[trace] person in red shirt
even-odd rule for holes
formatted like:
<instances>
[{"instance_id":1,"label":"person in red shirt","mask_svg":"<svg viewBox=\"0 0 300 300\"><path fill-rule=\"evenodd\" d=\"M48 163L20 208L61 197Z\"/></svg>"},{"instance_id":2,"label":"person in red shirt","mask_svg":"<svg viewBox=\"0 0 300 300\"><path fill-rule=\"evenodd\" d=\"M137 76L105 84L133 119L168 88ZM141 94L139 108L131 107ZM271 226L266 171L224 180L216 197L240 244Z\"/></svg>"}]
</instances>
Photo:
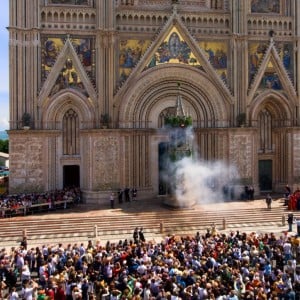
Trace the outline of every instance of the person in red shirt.
<instances>
[{"instance_id":1,"label":"person in red shirt","mask_svg":"<svg viewBox=\"0 0 300 300\"><path fill-rule=\"evenodd\" d=\"M62 284L59 284L59 285L56 291L54 298L56 300L66 300L66 295Z\"/></svg>"},{"instance_id":2,"label":"person in red shirt","mask_svg":"<svg viewBox=\"0 0 300 300\"><path fill-rule=\"evenodd\" d=\"M54 291L52 287L50 287L46 289L46 295L49 300L53 300L55 299L55 295Z\"/></svg>"}]
</instances>

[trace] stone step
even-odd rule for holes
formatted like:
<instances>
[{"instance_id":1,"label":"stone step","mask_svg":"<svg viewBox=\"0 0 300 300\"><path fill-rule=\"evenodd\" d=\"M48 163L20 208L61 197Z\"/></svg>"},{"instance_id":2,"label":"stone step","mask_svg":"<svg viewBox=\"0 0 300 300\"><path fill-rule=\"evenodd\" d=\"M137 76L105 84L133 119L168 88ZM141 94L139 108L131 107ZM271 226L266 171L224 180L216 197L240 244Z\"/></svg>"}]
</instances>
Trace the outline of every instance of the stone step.
<instances>
[{"instance_id":1,"label":"stone step","mask_svg":"<svg viewBox=\"0 0 300 300\"><path fill-rule=\"evenodd\" d=\"M189 233L210 228L213 222L217 228L223 228L225 219L227 229L267 226L282 227L282 216L288 213L285 207L279 203L270 210L258 203L253 203L253 208L249 202L245 208L243 202L240 206L234 207L234 202L221 206L217 204L209 209L205 208L185 209L181 210L173 209L170 210L155 203L151 204L136 203L133 205L116 209L102 208L98 210L94 208L75 207L73 211L69 210L61 212L52 212L39 215L21 216L8 219L2 219L0 223L0 246L14 243L21 238L25 230L29 240L31 241L37 240L41 243L52 240L57 241L72 241L81 239L96 238L106 239L111 238L117 239L121 237L131 238L134 227L144 227L144 232L149 235L161 234L162 225L165 233L174 233L178 234L186 232ZM300 213L294 212L295 216L300 216Z\"/></svg>"}]
</instances>

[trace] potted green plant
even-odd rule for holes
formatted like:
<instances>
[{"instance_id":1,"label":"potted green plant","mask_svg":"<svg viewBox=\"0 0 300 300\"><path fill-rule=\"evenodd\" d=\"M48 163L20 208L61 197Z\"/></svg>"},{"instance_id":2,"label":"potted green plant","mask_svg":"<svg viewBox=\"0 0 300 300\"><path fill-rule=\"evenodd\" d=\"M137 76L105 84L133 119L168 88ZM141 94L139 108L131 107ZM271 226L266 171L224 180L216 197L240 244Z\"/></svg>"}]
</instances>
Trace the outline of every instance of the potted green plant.
<instances>
[{"instance_id":1,"label":"potted green plant","mask_svg":"<svg viewBox=\"0 0 300 300\"><path fill-rule=\"evenodd\" d=\"M191 116L169 116L165 117L165 125L172 127L187 127L192 126L192 120Z\"/></svg>"},{"instance_id":2,"label":"potted green plant","mask_svg":"<svg viewBox=\"0 0 300 300\"><path fill-rule=\"evenodd\" d=\"M105 113L106 114L102 114L101 117L101 124L102 128L107 128L109 124L110 120L109 114Z\"/></svg>"},{"instance_id":3,"label":"potted green plant","mask_svg":"<svg viewBox=\"0 0 300 300\"><path fill-rule=\"evenodd\" d=\"M25 112L22 116L22 123L23 129L30 129L31 123L31 115L27 112Z\"/></svg>"}]
</instances>

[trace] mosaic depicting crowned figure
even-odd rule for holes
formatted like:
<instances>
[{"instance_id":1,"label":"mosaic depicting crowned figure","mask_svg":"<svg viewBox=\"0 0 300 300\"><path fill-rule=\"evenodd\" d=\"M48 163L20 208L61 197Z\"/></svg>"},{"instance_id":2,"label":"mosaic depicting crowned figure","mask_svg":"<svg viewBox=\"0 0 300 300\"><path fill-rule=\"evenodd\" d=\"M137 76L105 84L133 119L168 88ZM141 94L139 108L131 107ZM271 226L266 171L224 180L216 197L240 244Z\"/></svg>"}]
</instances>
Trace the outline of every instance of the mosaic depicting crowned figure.
<instances>
[{"instance_id":1,"label":"mosaic depicting crowned figure","mask_svg":"<svg viewBox=\"0 0 300 300\"><path fill-rule=\"evenodd\" d=\"M185 40L181 36L177 30L173 28L165 39L156 50L153 56L147 66L147 68L151 68L160 64L171 63L178 63L191 65L199 68L200 64L191 50L189 46Z\"/></svg>"},{"instance_id":2,"label":"mosaic depicting crowned figure","mask_svg":"<svg viewBox=\"0 0 300 300\"><path fill-rule=\"evenodd\" d=\"M156 63L175 62L184 63L188 64L189 62L191 51L186 42L181 40L179 36L176 32L174 32L170 35L169 39L164 41L160 46L157 51L156 56Z\"/></svg>"},{"instance_id":3,"label":"mosaic depicting crowned figure","mask_svg":"<svg viewBox=\"0 0 300 300\"><path fill-rule=\"evenodd\" d=\"M251 12L254 13L280 13L280 0L251 0Z\"/></svg>"}]
</instances>

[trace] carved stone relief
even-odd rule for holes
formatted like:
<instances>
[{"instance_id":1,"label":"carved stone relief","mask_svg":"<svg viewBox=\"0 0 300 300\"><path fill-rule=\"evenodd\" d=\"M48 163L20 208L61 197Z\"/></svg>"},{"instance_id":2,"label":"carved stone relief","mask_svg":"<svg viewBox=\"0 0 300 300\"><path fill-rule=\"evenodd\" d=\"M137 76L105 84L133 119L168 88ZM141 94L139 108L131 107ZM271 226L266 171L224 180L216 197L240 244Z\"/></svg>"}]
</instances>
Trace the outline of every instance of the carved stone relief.
<instances>
[{"instance_id":1,"label":"carved stone relief","mask_svg":"<svg viewBox=\"0 0 300 300\"><path fill-rule=\"evenodd\" d=\"M17 137L11 145L12 149L11 150L12 155L11 160L11 167L13 174L11 177L12 180L16 181L16 186L24 184L24 186L33 188L38 189L44 187L44 174L43 170L44 160L44 138L32 137ZM14 186L14 182L12 182L10 186Z\"/></svg>"},{"instance_id":2,"label":"carved stone relief","mask_svg":"<svg viewBox=\"0 0 300 300\"><path fill-rule=\"evenodd\" d=\"M230 140L229 145L230 145L229 152L230 160L231 164L239 168L238 169L238 170L240 178L250 178L252 175L252 158L253 154L251 137L250 135L242 134L238 134L230 136Z\"/></svg>"},{"instance_id":3,"label":"carved stone relief","mask_svg":"<svg viewBox=\"0 0 300 300\"><path fill-rule=\"evenodd\" d=\"M117 137L107 136L102 136L95 140L93 145L94 157L94 162L91 163L94 164L94 168L93 185L94 189L101 190L114 189L119 184L119 180L120 160L119 158L120 148L119 142Z\"/></svg>"}]
</instances>

